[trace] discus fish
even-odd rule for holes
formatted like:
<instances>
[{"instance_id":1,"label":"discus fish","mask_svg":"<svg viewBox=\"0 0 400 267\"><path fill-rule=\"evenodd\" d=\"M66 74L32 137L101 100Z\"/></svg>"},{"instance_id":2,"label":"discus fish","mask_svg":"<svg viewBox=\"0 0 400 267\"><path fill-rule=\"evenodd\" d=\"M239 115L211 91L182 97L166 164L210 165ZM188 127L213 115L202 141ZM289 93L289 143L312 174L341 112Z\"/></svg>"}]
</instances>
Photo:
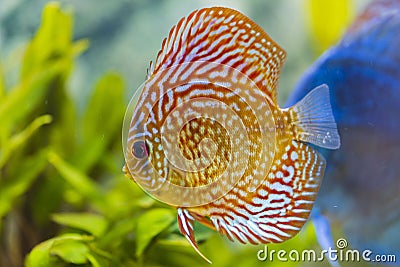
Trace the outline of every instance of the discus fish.
<instances>
[{"instance_id":1,"label":"discus fish","mask_svg":"<svg viewBox=\"0 0 400 267\"><path fill-rule=\"evenodd\" d=\"M225 235L230 239L253 244L283 242L296 234L307 220L324 174L326 163L324 158L307 143L330 149L337 149L340 145L340 139L331 110L328 87L322 83L301 100L290 108L280 109L277 103L277 82L286 57L285 51L254 22L236 10L218 7L196 10L180 20L171 30L162 45L154 64L150 64L146 81L141 90L131 101L124 124L125 172L147 192L155 198L177 207L179 228L181 232L200 255L208 261L199 251L194 235L193 224L197 221Z\"/></svg>"},{"instance_id":2,"label":"discus fish","mask_svg":"<svg viewBox=\"0 0 400 267\"><path fill-rule=\"evenodd\" d=\"M331 95L333 112L341 135L342 146L340 150L334 151L320 150L327 158L330 163L318 196L315 206L336 225L340 225L350 246L361 251L368 249L375 255L396 255L398 265L400 261L400 200L399 196L400 186L400 118L400 59L399 55L400 39L400 0L377 0L371 2L351 26L341 41L322 55L301 78L286 104L291 105L295 103L309 92L311 87L323 82L329 85Z\"/></svg>"}]
</instances>

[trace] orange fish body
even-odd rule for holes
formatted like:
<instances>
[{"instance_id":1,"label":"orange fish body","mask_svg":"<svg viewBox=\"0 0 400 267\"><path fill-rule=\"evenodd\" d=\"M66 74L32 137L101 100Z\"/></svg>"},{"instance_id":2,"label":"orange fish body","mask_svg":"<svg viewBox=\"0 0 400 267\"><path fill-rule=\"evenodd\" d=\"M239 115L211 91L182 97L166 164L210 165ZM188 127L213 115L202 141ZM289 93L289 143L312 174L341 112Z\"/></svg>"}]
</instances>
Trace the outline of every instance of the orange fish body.
<instances>
[{"instance_id":1,"label":"orange fish body","mask_svg":"<svg viewBox=\"0 0 400 267\"><path fill-rule=\"evenodd\" d=\"M308 218L325 170L325 159L307 143L311 143L326 148L334 149L339 147L340 141L330 106L328 86L324 85L319 86L297 104L287 109L280 109L277 103L276 90L278 79L286 54L259 26L239 12L228 8L204 8L193 12L171 29L169 37L165 39L155 62L150 68L143 88L131 103L127 113L124 135L126 166L125 170L143 189L156 198L178 208L178 219L180 230L200 255L194 236L193 223L197 220L234 240L252 244L281 242L295 235Z\"/></svg>"}]
</instances>

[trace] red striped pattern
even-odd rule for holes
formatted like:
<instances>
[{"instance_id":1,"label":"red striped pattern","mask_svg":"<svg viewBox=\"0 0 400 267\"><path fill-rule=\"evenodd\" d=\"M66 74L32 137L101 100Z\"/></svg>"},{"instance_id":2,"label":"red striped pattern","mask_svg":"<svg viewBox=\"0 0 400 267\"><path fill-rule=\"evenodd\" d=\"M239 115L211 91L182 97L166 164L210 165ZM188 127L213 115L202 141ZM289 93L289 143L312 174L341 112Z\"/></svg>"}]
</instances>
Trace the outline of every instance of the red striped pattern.
<instances>
[{"instance_id":1,"label":"red striped pattern","mask_svg":"<svg viewBox=\"0 0 400 267\"><path fill-rule=\"evenodd\" d=\"M302 227L309 215L319 187L325 168L325 160L314 150L304 143L292 141L276 156L267 180L257 190L254 194L248 194L246 184L240 184L222 198L209 205L190 209L191 212L208 216L216 229L233 240L235 239L243 243L273 243L285 241L297 233Z\"/></svg>"},{"instance_id":2,"label":"red striped pattern","mask_svg":"<svg viewBox=\"0 0 400 267\"><path fill-rule=\"evenodd\" d=\"M172 28L168 37L162 42L162 48L158 54L154 68L150 66L150 74L175 65L187 62L200 61L206 61L224 64L239 70L245 74L252 80L274 101L276 101L276 86L280 72L286 57L286 53L261 28L247 17L237 11L227 8L204 8L193 12L188 16L180 20L177 25Z\"/></svg>"}]
</instances>

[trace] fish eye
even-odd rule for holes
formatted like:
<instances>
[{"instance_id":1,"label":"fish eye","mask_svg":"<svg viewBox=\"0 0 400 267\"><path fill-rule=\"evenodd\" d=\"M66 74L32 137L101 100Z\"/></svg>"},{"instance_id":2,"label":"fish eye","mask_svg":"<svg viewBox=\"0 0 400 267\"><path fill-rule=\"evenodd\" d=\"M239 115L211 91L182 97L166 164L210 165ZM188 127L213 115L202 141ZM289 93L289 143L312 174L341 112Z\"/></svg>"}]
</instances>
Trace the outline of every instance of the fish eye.
<instances>
[{"instance_id":1,"label":"fish eye","mask_svg":"<svg viewBox=\"0 0 400 267\"><path fill-rule=\"evenodd\" d=\"M148 148L145 142L143 141L137 141L133 144L132 148L132 152L135 158L140 159L142 159L148 156Z\"/></svg>"}]
</instances>

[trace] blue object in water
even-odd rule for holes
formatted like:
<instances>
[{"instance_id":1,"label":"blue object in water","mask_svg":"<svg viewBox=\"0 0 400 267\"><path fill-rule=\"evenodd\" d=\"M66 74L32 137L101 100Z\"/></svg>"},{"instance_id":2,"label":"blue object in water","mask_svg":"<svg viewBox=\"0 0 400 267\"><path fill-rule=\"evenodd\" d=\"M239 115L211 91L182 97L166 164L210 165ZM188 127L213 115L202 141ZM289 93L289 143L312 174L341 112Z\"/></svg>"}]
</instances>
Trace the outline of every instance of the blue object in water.
<instances>
[{"instance_id":1,"label":"blue object in water","mask_svg":"<svg viewBox=\"0 0 400 267\"><path fill-rule=\"evenodd\" d=\"M303 76L287 102L288 107L304 97L311 89L321 84L329 84L332 107L342 141L341 148L335 151L318 149L326 156L328 165L315 206L332 221L339 223L342 227L350 246L360 250L369 249L375 254L394 254L400 265L400 0L380 0L371 4L351 28L339 44L326 52Z\"/></svg>"}]
</instances>

